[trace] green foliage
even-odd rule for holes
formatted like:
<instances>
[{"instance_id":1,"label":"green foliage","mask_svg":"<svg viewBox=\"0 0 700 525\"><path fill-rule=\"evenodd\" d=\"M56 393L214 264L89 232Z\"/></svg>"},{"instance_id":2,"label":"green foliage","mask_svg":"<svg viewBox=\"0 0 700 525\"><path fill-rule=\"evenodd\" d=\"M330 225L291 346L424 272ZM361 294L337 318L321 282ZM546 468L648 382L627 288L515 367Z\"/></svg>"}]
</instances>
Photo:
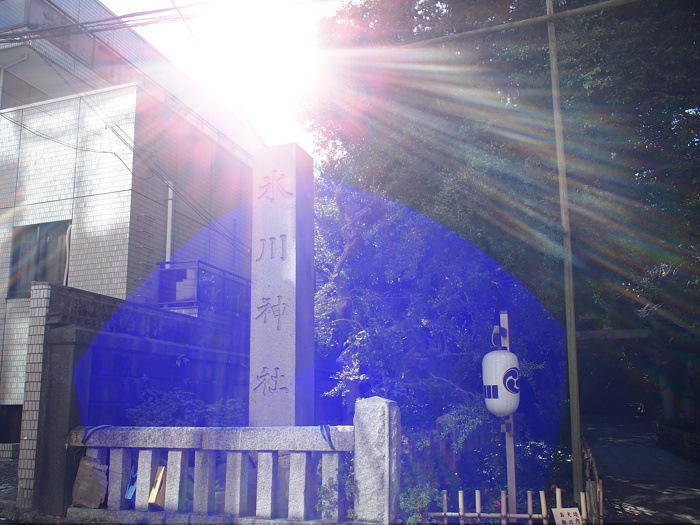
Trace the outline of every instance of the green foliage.
<instances>
[{"instance_id":1,"label":"green foliage","mask_svg":"<svg viewBox=\"0 0 700 525\"><path fill-rule=\"evenodd\" d=\"M698 89L700 54L694 35L700 30L697 3L677 2L646 2L620 9L567 19L558 32L565 122L573 145L567 152L572 183L572 224L574 247L580 259L577 289L583 307L614 326L650 325L652 318L663 320L653 333L662 345L680 339L697 344L698 324L697 282L700 271L698 221L700 217L697 174L700 169L700 153L697 124L700 95ZM639 291L651 270L663 267L677 267L685 276L676 285L657 288L651 296ZM651 317L648 305L655 307Z\"/></svg>"},{"instance_id":2,"label":"green foliage","mask_svg":"<svg viewBox=\"0 0 700 525\"><path fill-rule=\"evenodd\" d=\"M446 1L362 0L346 2L320 35L327 50L326 78L303 114L319 149L316 240L318 271L327 277L316 298L318 355L342 366L327 391L351 400L360 395L379 394L398 401L406 429L405 514L420 520L437 490L447 490L454 501L456 488L480 484L497 495L503 467L502 440L479 399L479 349L488 348L491 307L504 289L511 304L527 304L505 276L513 275L563 324L562 226L553 124L549 50L545 25L536 25L419 48L402 45L545 14L541 0L450 0ZM567 166L577 312L613 328L651 328L650 345L620 354L620 361L638 360L646 379L662 372L677 382L676 368L698 370L700 248L700 45L700 3L680 0L642 2L556 21L556 29ZM557 355L559 338L524 323L511 327L517 336L529 415L518 435L521 467L535 480L550 474L561 487L571 466L565 438L557 446L543 439L539 420L556 420L563 370L549 365ZM453 254L447 231L428 230L394 202L432 220L498 261L499 272ZM555 1L556 11L589 5L589 0ZM469 482L456 474L474 470L477 460L483 468ZM459 459L447 467L445 442ZM492 281L491 298L478 284Z\"/></svg>"},{"instance_id":3,"label":"green foliage","mask_svg":"<svg viewBox=\"0 0 700 525\"><path fill-rule=\"evenodd\" d=\"M407 516L405 523L409 524L432 523L438 523L438 520L430 516L431 509L435 504L439 504L441 500L438 490L434 488L426 487L410 486L403 490L400 496L400 505L403 511Z\"/></svg>"},{"instance_id":4,"label":"green foliage","mask_svg":"<svg viewBox=\"0 0 700 525\"><path fill-rule=\"evenodd\" d=\"M343 206L355 213L365 210L350 254L340 271L326 271L329 281L317 294L317 347L320 353L341 355L344 365L337 377L339 382L333 393L347 393L347 382L359 382L367 391L393 399L407 399L405 406L417 407L413 401L426 388L442 390L446 404L450 399L462 401L464 390L459 384L468 377L468 370L479 364L480 357L469 351L476 346L489 346L486 337L493 311L479 308L469 291L482 276L477 268L465 275L462 264L451 251L455 245L447 231L444 239L426 237L439 231L429 231L406 211L370 196L358 196L356 200L351 193L338 189L345 201ZM319 269L334 268L343 247L336 244L332 251L330 240L342 238L343 225L339 222L331 223L326 211L321 209L318 214L326 218L325 229L319 234L317 258ZM409 412L402 415L407 421L424 418L431 409L442 415L445 406L431 406L426 402L413 414ZM324 189L318 188L319 208L325 208ZM474 326L487 327L475 331ZM371 375L362 369L371 369Z\"/></svg>"},{"instance_id":5,"label":"green foliage","mask_svg":"<svg viewBox=\"0 0 700 525\"><path fill-rule=\"evenodd\" d=\"M159 426L212 427L235 426L241 425L244 412L243 404L240 399L230 398L223 398L213 403L207 403L193 393L184 391L180 388L164 391L153 387L145 377L141 404L126 410L127 416L135 426Z\"/></svg>"},{"instance_id":6,"label":"green foliage","mask_svg":"<svg viewBox=\"0 0 700 525\"><path fill-rule=\"evenodd\" d=\"M338 507L338 481L334 478L324 480L324 483L318 488L318 502L316 505L316 509L321 515L323 519L327 520L333 518L333 513Z\"/></svg>"},{"instance_id":7,"label":"green foliage","mask_svg":"<svg viewBox=\"0 0 700 525\"><path fill-rule=\"evenodd\" d=\"M544 25L468 38L445 45L414 49L399 44L541 15L545 5L538 1L454 1L438 3L377 0L348 3L322 34L329 49L343 48L342 54L329 53L328 80L304 113L325 160L321 167L322 176L398 201L457 232L493 257L532 290L548 309L563 322L558 183L555 169L547 40ZM571 221L579 311L605 318L612 315L617 325L636 324L634 308L619 306L635 299L619 284L642 276L648 267L663 264L681 266L693 283L700 277L699 191L700 47L695 44L700 24L697 2L645 2L561 20L556 27L564 121ZM696 288L667 289L664 301L658 302L661 315L675 319L697 339L697 308L678 311L676 307L693 298ZM558 2L562 9L573 9L589 2L573 0Z\"/></svg>"},{"instance_id":8,"label":"green foliage","mask_svg":"<svg viewBox=\"0 0 700 525\"><path fill-rule=\"evenodd\" d=\"M488 258L449 231L394 203L319 179L316 190L317 207L316 258L318 273L328 280L316 293L316 348L321 359L336 358L341 369L323 386L326 396L342 396L351 407L358 396L380 395L394 400L400 405L404 438L403 485L406 489L402 510L408 520L421 521L446 479L455 492L459 486L469 490L491 484L495 471L475 470L476 460L463 470L472 472L463 481L455 467L455 458L470 455L476 440L501 425L486 411L482 397L481 358L491 347L494 307L504 297L523 319L511 321L519 334L514 349L519 355L524 379L529 384L527 413L536 418L558 412L561 400L560 375L563 352L560 329L524 289ZM499 457L500 433L487 439L480 453ZM544 482L549 458L539 455L532 477ZM338 424L350 422L336 414Z\"/></svg>"},{"instance_id":9,"label":"green foliage","mask_svg":"<svg viewBox=\"0 0 700 525\"><path fill-rule=\"evenodd\" d=\"M338 478L330 478L324 481L318 489L318 501L315 508L324 520L332 519L334 510L338 508L339 501L338 500L339 496L343 500L341 507L346 509L347 512L345 518L352 521L354 518L354 510L353 506L356 492L356 488L354 476L353 459L350 455L343 455L344 459L339 466Z\"/></svg>"},{"instance_id":10,"label":"green foliage","mask_svg":"<svg viewBox=\"0 0 700 525\"><path fill-rule=\"evenodd\" d=\"M484 405L479 398L478 403L472 404L463 404L452 406L448 412L436 420L436 433L438 437L443 440L450 440L452 443L452 448L454 452L461 452L467 449L466 444L470 436L479 429L483 421L489 417Z\"/></svg>"}]
</instances>

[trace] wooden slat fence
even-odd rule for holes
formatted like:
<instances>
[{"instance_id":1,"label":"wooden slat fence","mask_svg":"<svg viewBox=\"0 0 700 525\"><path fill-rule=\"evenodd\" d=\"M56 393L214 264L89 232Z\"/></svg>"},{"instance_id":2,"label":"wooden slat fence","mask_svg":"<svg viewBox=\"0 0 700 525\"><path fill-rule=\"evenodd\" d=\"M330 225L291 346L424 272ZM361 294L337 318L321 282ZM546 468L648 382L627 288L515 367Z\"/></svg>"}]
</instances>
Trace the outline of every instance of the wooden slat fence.
<instances>
[{"instance_id":1,"label":"wooden slat fence","mask_svg":"<svg viewBox=\"0 0 700 525\"><path fill-rule=\"evenodd\" d=\"M527 491L527 513L507 513L507 491L501 491L500 502L500 512L492 513L482 511L481 490L475 490L475 512L465 512L464 491L458 491L458 512L448 512L448 502L447 491L443 491L443 511L428 514L435 518L441 518L444 524L459 521L460 525L484 519L499 519L503 525L508 523L525 522L531 524L536 521L541 522L545 525L549 523L547 504L544 491L539 491L540 507L540 513L534 513L533 491ZM587 522L586 503L586 493L580 492L583 523ZM561 508L562 504L561 489L556 488L556 508Z\"/></svg>"}]
</instances>

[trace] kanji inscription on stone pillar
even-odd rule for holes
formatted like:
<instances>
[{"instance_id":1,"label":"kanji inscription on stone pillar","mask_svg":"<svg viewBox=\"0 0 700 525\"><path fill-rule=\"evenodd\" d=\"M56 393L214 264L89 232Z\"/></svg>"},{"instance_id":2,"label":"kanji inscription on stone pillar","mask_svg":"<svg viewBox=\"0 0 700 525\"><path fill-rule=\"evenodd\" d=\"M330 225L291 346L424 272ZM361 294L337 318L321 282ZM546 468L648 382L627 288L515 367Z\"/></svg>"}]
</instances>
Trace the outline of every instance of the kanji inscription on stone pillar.
<instances>
[{"instance_id":1,"label":"kanji inscription on stone pillar","mask_svg":"<svg viewBox=\"0 0 700 525\"><path fill-rule=\"evenodd\" d=\"M314 416L313 387L314 380L313 313L314 278L313 171L313 159L295 143L264 148L256 155L253 184L251 276L251 324L249 406L249 426L279 426L312 425Z\"/></svg>"}]
</instances>

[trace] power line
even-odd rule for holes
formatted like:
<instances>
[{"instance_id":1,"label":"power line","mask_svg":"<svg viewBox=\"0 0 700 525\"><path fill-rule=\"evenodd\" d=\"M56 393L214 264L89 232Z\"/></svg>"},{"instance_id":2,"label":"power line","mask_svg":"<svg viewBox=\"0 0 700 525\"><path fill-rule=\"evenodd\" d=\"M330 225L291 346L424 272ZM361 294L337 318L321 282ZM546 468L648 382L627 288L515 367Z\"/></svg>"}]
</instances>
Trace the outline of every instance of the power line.
<instances>
[{"instance_id":1,"label":"power line","mask_svg":"<svg viewBox=\"0 0 700 525\"><path fill-rule=\"evenodd\" d=\"M0 31L0 43L16 43L69 35L100 32L149 25L156 23L183 21L194 17L194 14L183 14L182 10L208 6L220 0L208 0L206 1L198 2L155 10L145 11L110 17L88 22L80 22L22 30L11 30ZM174 12L178 13L175 15L169 15Z\"/></svg>"},{"instance_id":2,"label":"power line","mask_svg":"<svg viewBox=\"0 0 700 525\"><path fill-rule=\"evenodd\" d=\"M45 63L80 99L84 101L93 112L98 115L117 137L136 157L141 159L149 168L164 184L168 185L168 179L159 166L153 163L148 152L144 151L128 138L129 134L124 131L119 125L111 121L110 117L101 110L100 106L92 102L89 94L79 94L82 90L71 78L66 75L53 63L40 53L40 56ZM195 214L202 222L203 226L208 227L233 245L235 249L247 256L250 252L250 248L233 233L222 225L218 225L209 212L197 203L196 199L183 190L176 188L175 193ZM190 4L181 7L190 7L207 3L201 2L196 4ZM30 103L31 108L37 106ZM132 175L136 176L130 168ZM167 8L173 10L178 8Z\"/></svg>"},{"instance_id":3,"label":"power line","mask_svg":"<svg viewBox=\"0 0 700 525\"><path fill-rule=\"evenodd\" d=\"M208 0L178 6L171 0L173 7L132 13L88 22L79 22L19 31L15 30L0 31L0 43L20 43L79 34L93 33L148 25L154 23L184 21L195 43L200 48L186 20L194 17L193 13L183 14L182 10L208 6L223 0ZM206 226L232 244L234 248L246 255L250 255L250 248L233 233L213 219L210 213L197 203L196 199L180 188L176 188L175 192L180 198ZM167 176L161 170L150 158L149 152L145 152L128 138L128 134L114 122L108 122L109 116L103 114L101 118L122 143L147 165L153 174L164 183L168 184ZM71 84L71 80L67 78L44 57L42 56L47 65L76 93L82 90ZM100 107L90 102L89 94L77 94L95 113L100 115ZM36 134L40 133L17 121L13 122L29 132ZM43 138L78 149L70 144L64 144L60 141L44 134ZM311 3L324 0L299 0L295 3ZM123 163L123 159L113 152L103 152L93 151L97 153L113 153ZM129 172L136 176L130 168L125 164ZM29 107L38 107L30 103ZM5 116L8 121L13 120Z\"/></svg>"},{"instance_id":4,"label":"power line","mask_svg":"<svg viewBox=\"0 0 700 525\"><path fill-rule=\"evenodd\" d=\"M199 43L186 19L182 16L182 20L186 27L200 56L202 56L202 50ZM177 10L178 14L182 15L179 7L175 4L175 0L170 0L172 4Z\"/></svg>"},{"instance_id":5,"label":"power line","mask_svg":"<svg viewBox=\"0 0 700 525\"><path fill-rule=\"evenodd\" d=\"M109 154L113 155L120 160L120 161L133 176L133 172L122 158L116 152L103 150L96 150L71 144L46 134L27 125L22 122L12 118L6 113L0 113L0 116L15 125L38 137L78 151L103 154Z\"/></svg>"},{"instance_id":6,"label":"power line","mask_svg":"<svg viewBox=\"0 0 700 525\"><path fill-rule=\"evenodd\" d=\"M148 152L139 147L129 138L129 134L110 118L97 104L92 102L89 94L76 94L91 109L123 144L131 151L135 158L139 158L160 181L167 185L168 179L159 166L152 161ZM232 232L222 225L186 191L176 186L175 193L186 206L201 220L203 225L231 244L236 251L246 256L250 256L250 248ZM11 117L4 111L0 116L30 133L41 138L78 151L107 154L111 154L118 158L121 162L132 175L136 176L133 171L117 153L112 151L95 150L67 143L33 128ZM42 56L44 61L63 81L71 89L78 91L76 86L71 84L71 80L63 75L49 60ZM36 109L57 118L61 118L42 107L42 103L29 103L27 107Z\"/></svg>"},{"instance_id":7,"label":"power line","mask_svg":"<svg viewBox=\"0 0 700 525\"><path fill-rule=\"evenodd\" d=\"M583 7L545 15L493 26L489 26L435 38L420 41L402 45L401 48L415 48L454 42L463 39L484 34L503 31L553 21L570 17L594 12L640 1L641 0L608 0L588 5Z\"/></svg>"},{"instance_id":8,"label":"power line","mask_svg":"<svg viewBox=\"0 0 700 525\"><path fill-rule=\"evenodd\" d=\"M209 7L213 4L221 3L225 0L206 0L178 6L171 0L173 7L169 7L155 10L137 12L105 18L93 21L81 22L19 30L13 29L0 30L0 44L13 43L19 43L33 40L50 38L70 35L101 32L145 26L157 23L168 22L184 22L197 46L196 38L186 21L197 17L191 13L183 14L182 10L194 9L204 7ZM307 4L331 1L334 0L296 0L293 4ZM178 14L172 15L173 11Z\"/></svg>"}]
</instances>

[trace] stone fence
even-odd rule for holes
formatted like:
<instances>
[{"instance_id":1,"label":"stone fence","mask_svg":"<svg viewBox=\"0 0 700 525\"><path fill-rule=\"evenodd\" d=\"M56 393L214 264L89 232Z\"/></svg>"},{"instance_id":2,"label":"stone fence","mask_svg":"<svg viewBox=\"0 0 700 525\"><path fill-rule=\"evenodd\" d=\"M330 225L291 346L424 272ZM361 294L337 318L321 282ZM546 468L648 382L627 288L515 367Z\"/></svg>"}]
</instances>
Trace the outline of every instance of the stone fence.
<instances>
[{"instance_id":1,"label":"stone fence","mask_svg":"<svg viewBox=\"0 0 700 525\"><path fill-rule=\"evenodd\" d=\"M398 505L401 435L400 415L395 402L375 397L357 401L353 426L197 428L163 427L79 427L71 431L67 445L71 451L83 446L88 452L81 462L90 464L89 473L79 471L74 490L74 504L68 510L68 517L77 520L108 522L206 522L220 520L241 522L273 519L343 521L346 515L343 506L345 480L354 483L354 506L352 515L356 521L371 523L395 523L398 517ZM90 509L76 506L77 487L87 484L89 491L106 494L106 508ZM148 502L160 467L165 467L165 484L158 506ZM132 504L125 497L131 478L133 465L136 469L135 495ZM353 474L348 477L341 473L346 454L352 454Z\"/></svg>"}]
</instances>

